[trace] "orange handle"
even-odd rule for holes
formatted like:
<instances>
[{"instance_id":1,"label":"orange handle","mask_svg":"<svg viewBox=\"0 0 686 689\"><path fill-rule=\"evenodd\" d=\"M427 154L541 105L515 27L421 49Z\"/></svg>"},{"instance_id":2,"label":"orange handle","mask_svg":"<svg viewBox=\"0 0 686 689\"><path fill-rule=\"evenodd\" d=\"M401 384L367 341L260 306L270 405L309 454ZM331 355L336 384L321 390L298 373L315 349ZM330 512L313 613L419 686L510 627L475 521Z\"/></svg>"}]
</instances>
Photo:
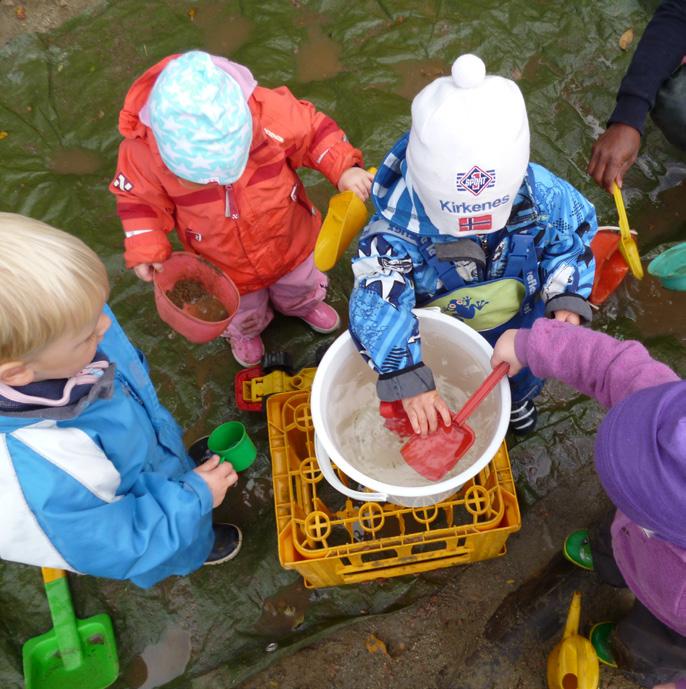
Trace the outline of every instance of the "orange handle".
<instances>
[{"instance_id":1,"label":"orange handle","mask_svg":"<svg viewBox=\"0 0 686 689\"><path fill-rule=\"evenodd\" d=\"M466 420L480 404L490 393L507 373L510 365L506 362L501 362L491 372L471 396L459 412L452 418L455 425L461 426Z\"/></svg>"}]
</instances>

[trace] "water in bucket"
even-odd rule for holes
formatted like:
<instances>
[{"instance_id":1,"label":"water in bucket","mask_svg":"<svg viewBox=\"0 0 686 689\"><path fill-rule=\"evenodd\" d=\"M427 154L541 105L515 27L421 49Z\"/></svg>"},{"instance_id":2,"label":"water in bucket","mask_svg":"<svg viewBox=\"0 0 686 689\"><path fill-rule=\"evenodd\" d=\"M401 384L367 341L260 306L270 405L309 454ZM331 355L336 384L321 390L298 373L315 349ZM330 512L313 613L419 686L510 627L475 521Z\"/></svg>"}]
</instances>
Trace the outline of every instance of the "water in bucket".
<instances>
[{"instance_id":1,"label":"water in bucket","mask_svg":"<svg viewBox=\"0 0 686 689\"><path fill-rule=\"evenodd\" d=\"M407 440L385 428L384 422L379 413L379 401L376 394L375 377L369 375L369 370L357 370L345 383L337 385L333 392L331 402L336 411L331 415L335 420L335 433L339 441L341 454L362 473L381 482L401 486L420 486L432 483L412 469L402 457L400 450ZM485 373L469 356L457 351L446 353L444 346L423 339L422 346L424 359L432 368L438 390L453 411L459 410L483 380ZM446 480L466 470L484 453L491 439L492 432L479 433L481 428L492 427L498 413L497 404L494 398L487 398L469 419L476 435L475 443L455 466L442 480Z\"/></svg>"}]
</instances>

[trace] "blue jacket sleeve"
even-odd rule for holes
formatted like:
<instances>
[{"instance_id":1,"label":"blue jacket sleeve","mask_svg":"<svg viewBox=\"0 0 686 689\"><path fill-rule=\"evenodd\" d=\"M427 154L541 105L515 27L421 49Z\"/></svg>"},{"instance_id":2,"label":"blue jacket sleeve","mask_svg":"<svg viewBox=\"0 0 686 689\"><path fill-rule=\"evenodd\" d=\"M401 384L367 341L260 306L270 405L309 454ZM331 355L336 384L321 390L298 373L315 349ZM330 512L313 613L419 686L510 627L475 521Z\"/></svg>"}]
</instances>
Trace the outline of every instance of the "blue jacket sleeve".
<instances>
[{"instance_id":1,"label":"blue jacket sleeve","mask_svg":"<svg viewBox=\"0 0 686 689\"><path fill-rule=\"evenodd\" d=\"M361 354L379 374L388 373L421 363L421 352L417 319L412 312L415 303L414 284L412 280L412 259L409 252L409 244L400 238L387 235L375 234L361 238L357 258L353 259L353 271L355 282L350 300L350 332Z\"/></svg>"},{"instance_id":2,"label":"blue jacket sleeve","mask_svg":"<svg viewBox=\"0 0 686 689\"><path fill-rule=\"evenodd\" d=\"M534 193L539 206L545 228L543 237L537 240L537 247L540 251L540 264L542 291L547 313L557 309L563 309L573 311L590 321L590 308L587 301L592 289L595 270L595 263L590 244L597 231L598 225L594 206L571 185L540 166L532 165L535 175L535 186Z\"/></svg>"},{"instance_id":3,"label":"blue jacket sleeve","mask_svg":"<svg viewBox=\"0 0 686 689\"><path fill-rule=\"evenodd\" d=\"M360 240L358 255L352 263L355 282L350 301L350 332L361 354L379 374L397 371L422 362L417 320L411 311L415 304L414 284L412 278L412 260L409 253L409 245L400 238L375 233Z\"/></svg>"},{"instance_id":4,"label":"blue jacket sleeve","mask_svg":"<svg viewBox=\"0 0 686 689\"><path fill-rule=\"evenodd\" d=\"M46 535L65 560L77 571L91 575L119 579L130 579L139 586L148 587L169 576L187 574L201 566L212 546L211 512L212 508L211 494L205 482L192 470L173 480L153 471L142 471L124 491L100 484L94 485L72 470L67 471L15 438L8 438L8 446L27 503ZM61 452L69 454L70 433L64 433L66 440ZM75 455L85 449L80 445L72 448ZM103 454L97 461L107 461Z\"/></svg>"},{"instance_id":5,"label":"blue jacket sleeve","mask_svg":"<svg viewBox=\"0 0 686 689\"><path fill-rule=\"evenodd\" d=\"M412 396L436 388L430 370L422 362L418 322L412 310L415 305L415 287L412 276L414 260L420 260L413 245L394 235L375 234L365 236L360 240L358 256L352 260L355 283L351 294L349 328L354 342L363 357L380 376L377 389L380 399L390 401Z\"/></svg>"}]
</instances>

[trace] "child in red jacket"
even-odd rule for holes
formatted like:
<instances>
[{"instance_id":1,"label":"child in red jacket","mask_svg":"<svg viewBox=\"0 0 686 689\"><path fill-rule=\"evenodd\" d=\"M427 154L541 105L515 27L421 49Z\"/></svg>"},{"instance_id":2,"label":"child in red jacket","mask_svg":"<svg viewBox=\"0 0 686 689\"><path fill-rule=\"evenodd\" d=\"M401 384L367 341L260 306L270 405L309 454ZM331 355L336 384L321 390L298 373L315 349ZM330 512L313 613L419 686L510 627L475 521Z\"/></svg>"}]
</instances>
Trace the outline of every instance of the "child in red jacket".
<instances>
[{"instance_id":1,"label":"child in red jacket","mask_svg":"<svg viewBox=\"0 0 686 689\"><path fill-rule=\"evenodd\" d=\"M109 188L117 197L117 209L125 231L125 262L142 279L150 282L154 271L161 270L172 249L167 234L175 228L185 249L200 254L228 274L241 292L241 306L226 332L234 357L243 367L259 363L265 351L260 336L273 317L272 306L280 312L301 318L317 332L329 333L339 327L340 319L335 310L324 303L328 278L314 267L312 254L322 218L308 198L295 169L304 165L318 170L340 190L353 190L365 201L371 186L371 175L362 168L362 153L350 145L338 125L308 102L296 100L287 88L268 89L258 86L248 68L206 53L195 51L166 58L138 78L128 92L118 125L124 139L120 146L117 172Z\"/></svg>"}]
</instances>

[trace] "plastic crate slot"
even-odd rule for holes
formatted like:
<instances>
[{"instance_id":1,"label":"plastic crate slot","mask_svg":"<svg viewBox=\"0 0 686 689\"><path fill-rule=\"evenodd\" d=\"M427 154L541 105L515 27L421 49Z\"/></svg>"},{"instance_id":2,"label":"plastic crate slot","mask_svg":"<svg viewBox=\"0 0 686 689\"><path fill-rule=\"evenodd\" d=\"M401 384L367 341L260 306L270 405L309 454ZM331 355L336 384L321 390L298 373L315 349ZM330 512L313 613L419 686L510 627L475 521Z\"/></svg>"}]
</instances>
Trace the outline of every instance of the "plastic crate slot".
<instances>
[{"instance_id":1,"label":"plastic crate slot","mask_svg":"<svg viewBox=\"0 0 686 689\"><path fill-rule=\"evenodd\" d=\"M310 484L315 484L322 480L323 476L319 468L319 466L315 457L308 457L300 463L299 472L303 481Z\"/></svg>"},{"instance_id":2,"label":"plastic crate slot","mask_svg":"<svg viewBox=\"0 0 686 689\"><path fill-rule=\"evenodd\" d=\"M477 485L473 485L465 492L465 507L469 513L475 516L479 516L488 512L491 506L491 497L488 491L483 486Z\"/></svg>"},{"instance_id":3,"label":"plastic crate slot","mask_svg":"<svg viewBox=\"0 0 686 689\"><path fill-rule=\"evenodd\" d=\"M306 432L313 428L309 403L302 403L297 405L293 411L293 422L296 429L302 432Z\"/></svg>"},{"instance_id":4,"label":"plastic crate slot","mask_svg":"<svg viewBox=\"0 0 686 689\"><path fill-rule=\"evenodd\" d=\"M447 547L447 541L434 541L432 542L427 542L419 544L412 546L411 551L413 555L425 554L442 550L445 550Z\"/></svg>"},{"instance_id":5,"label":"plastic crate slot","mask_svg":"<svg viewBox=\"0 0 686 689\"><path fill-rule=\"evenodd\" d=\"M439 509L437 505L432 505L432 506L417 508L413 508L412 515L415 520L421 524L426 525L430 524L435 521L439 513Z\"/></svg>"},{"instance_id":6,"label":"plastic crate slot","mask_svg":"<svg viewBox=\"0 0 686 689\"><path fill-rule=\"evenodd\" d=\"M362 505L358 512L358 523L361 529L370 534L374 534L380 531L384 527L385 519L383 508L377 503L369 502Z\"/></svg>"}]
</instances>

